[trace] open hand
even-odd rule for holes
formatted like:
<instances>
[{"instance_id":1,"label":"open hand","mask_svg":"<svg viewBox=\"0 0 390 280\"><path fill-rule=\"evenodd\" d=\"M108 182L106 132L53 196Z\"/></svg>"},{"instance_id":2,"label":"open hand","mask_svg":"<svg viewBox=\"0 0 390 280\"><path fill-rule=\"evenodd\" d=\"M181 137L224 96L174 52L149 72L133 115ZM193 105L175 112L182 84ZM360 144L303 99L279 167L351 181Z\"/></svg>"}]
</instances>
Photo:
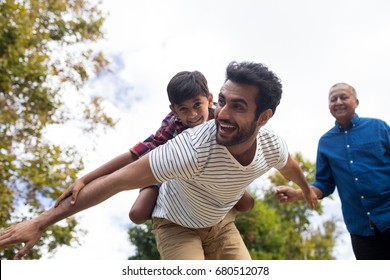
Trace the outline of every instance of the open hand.
<instances>
[{"instance_id":1,"label":"open hand","mask_svg":"<svg viewBox=\"0 0 390 280\"><path fill-rule=\"evenodd\" d=\"M0 232L0 247L3 247L9 245L23 243L25 244L23 248L18 251L14 257L15 260L19 260L34 247L41 237L43 232L34 220L28 220L14 225Z\"/></svg>"}]
</instances>

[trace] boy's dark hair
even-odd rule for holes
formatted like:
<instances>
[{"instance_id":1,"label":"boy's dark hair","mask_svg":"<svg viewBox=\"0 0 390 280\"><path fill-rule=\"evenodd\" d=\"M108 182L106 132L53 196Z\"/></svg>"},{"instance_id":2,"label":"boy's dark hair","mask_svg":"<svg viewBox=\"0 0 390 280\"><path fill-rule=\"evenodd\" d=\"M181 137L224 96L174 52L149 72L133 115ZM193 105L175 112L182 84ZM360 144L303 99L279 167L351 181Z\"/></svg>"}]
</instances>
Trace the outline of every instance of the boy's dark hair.
<instances>
[{"instance_id":1,"label":"boy's dark hair","mask_svg":"<svg viewBox=\"0 0 390 280\"><path fill-rule=\"evenodd\" d=\"M226 79L238 84L253 85L258 88L258 94L256 98L256 119L264 111L269 108L275 114L276 107L279 105L282 93L282 85L280 79L264 65L260 63L246 62L237 63L235 60L228 65L226 72Z\"/></svg>"},{"instance_id":2,"label":"boy's dark hair","mask_svg":"<svg viewBox=\"0 0 390 280\"><path fill-rule=\"evenodd\" d=\"M168 84L167 89L168 97L171 104L178 105L187 100L195 97L202 94L208 98L209 96L209 91L206 79L202 73L198 71L183 71L178 73L172 78Z\"/></svg>"}]
</instances>

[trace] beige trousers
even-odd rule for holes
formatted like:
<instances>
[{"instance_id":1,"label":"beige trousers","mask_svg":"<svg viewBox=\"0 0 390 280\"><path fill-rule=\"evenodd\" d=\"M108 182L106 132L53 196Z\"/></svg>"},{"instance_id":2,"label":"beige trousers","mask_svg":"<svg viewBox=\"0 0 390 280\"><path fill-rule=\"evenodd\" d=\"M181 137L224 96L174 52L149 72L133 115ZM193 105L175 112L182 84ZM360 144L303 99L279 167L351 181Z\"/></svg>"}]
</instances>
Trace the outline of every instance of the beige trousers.
<instances>
[{"instance_id":1,"label":"beige trousers","mask_svg":"<svg viewBox=\"0 0 390 280\"><path fill-rule=\"evenodd\" d=\"M155 236L159 253L164 260L250 260L251 258L247 249L234 223L235 218L237 211L233 208L220 223L214 226L205 228L187 228L176 224L166 219L160 218L153 218L153 229L152 231Z\"/></svg>"}]
</instances>

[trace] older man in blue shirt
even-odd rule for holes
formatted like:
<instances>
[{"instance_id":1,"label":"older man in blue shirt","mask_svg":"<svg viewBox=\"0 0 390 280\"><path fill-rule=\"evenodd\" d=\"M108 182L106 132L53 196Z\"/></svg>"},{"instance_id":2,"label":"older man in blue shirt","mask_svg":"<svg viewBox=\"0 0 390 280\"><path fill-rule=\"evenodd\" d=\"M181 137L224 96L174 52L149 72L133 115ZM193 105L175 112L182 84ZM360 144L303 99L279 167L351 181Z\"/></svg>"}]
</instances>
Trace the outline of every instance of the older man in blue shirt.
<instances>
[{"instance_id":1,"label":"older man in blue shirt","mask_svg":"<svg viewBox=\"0 0 390 280\"><path fill-rule=\"evenodd\" d=\"M370 118L361 118L354 112L359 104L355 89L346 83L338 83L331 87L329 95L329 110L336 120L335 126L322 136L318 145L316 169L316 179L312 186L318 197L322 198L332 194L337 186L341 201L344 221L351 236L352 245L356 259L383 259L390 260L390 126L382 120ZM277 196L281 202L292 202L302 199L302 195L300 191L285 186L277 188Z\"/></svg>"}]
</instances>

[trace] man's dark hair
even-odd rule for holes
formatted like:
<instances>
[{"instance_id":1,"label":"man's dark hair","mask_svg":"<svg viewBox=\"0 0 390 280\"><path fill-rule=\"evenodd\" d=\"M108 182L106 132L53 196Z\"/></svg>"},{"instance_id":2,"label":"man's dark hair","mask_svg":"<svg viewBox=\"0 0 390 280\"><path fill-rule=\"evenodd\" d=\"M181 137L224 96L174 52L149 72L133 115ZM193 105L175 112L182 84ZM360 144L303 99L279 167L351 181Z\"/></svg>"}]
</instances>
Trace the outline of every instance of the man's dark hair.
<instances>
[{"instance_id":1,"label":"man's dark hair","mask_svg":"<svg viewBox=\"0 0 390 280\"><path fill-rule=\"evenodd\" d=\"M226 79L238 84L253 85L258 88L258 94L256 98L256 118L258 118L261 113L267 109L271 109L274 115L277 106L279 105L282 93L282 85L279 78L263 64L250 62L243 62L239 63L233 60L228 66L226 72Z\"/></svg>"},{"instance_id":2,"label":"man's dark hair","mask_svg":"<svg viewBox=\"0 0 390 280\"><path fill-rule=\"evenodd\" d=\"M178 73L172 78L168 84L167 89L168 97L171 104L177 105L187 100L195 97L202 94L208 98L209 96L209 91L206 79L202 73L198 71L183 71Z\"/></svg>"}]
</instances>

